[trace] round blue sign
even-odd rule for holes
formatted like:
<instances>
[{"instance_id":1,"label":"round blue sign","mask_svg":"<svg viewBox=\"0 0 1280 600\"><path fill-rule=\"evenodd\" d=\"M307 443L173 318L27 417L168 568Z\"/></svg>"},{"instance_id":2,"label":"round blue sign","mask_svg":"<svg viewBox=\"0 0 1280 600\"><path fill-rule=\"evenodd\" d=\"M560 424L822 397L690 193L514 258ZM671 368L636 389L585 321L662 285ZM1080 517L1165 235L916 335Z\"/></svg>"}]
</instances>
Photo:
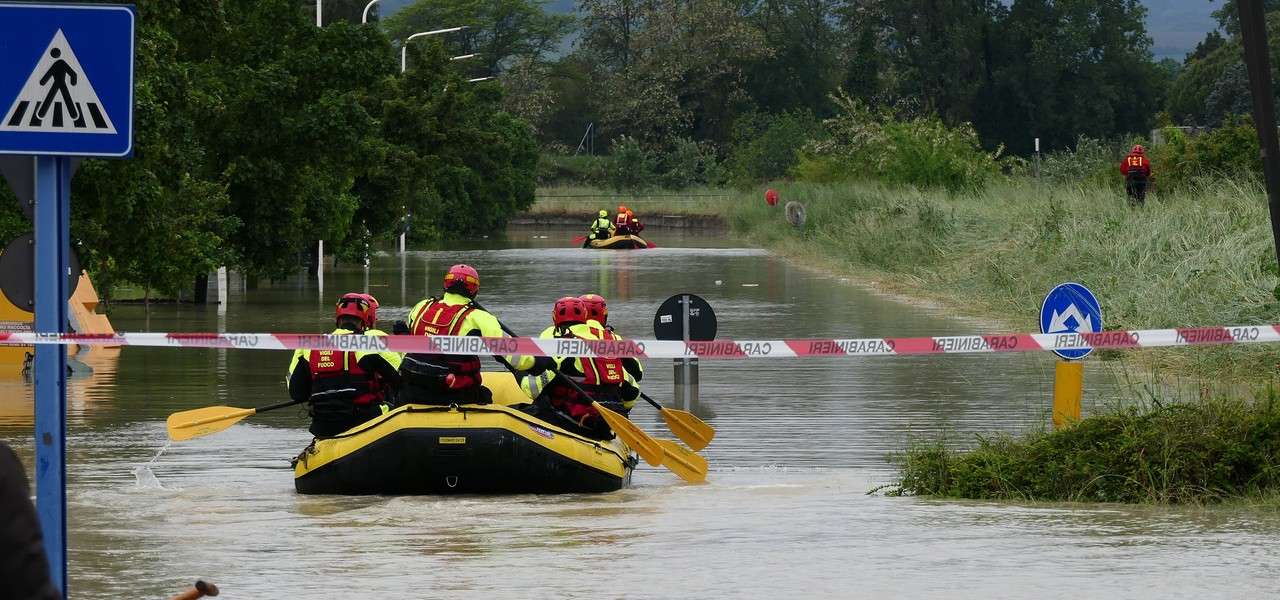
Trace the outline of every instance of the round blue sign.
<instances>
[{"instance_id":1,"label":"round blue sign","mask_svg":"<svg viewBox=\"0 0 1280 600\"><path fill-rule=\"evenodd\" d=\"M1103 325L1100 305L1094 294L1082 284L1072 282L1060 284L1050 291L1043 301L1040 316L1041 333L1048 334L1098 333L1102 331ZM1054 349L1054 353L1067 360L1077 360L1083 358L1093 351L1092 347L1081 349Z\"/></svg>"}]
</instances>

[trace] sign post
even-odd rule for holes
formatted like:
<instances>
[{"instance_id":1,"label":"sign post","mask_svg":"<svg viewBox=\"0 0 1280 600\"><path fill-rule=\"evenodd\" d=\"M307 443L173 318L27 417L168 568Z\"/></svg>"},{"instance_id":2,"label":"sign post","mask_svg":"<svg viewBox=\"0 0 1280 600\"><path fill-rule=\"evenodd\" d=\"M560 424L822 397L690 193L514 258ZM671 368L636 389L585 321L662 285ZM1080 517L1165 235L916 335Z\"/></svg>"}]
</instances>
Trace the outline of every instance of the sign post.
<instances>
[{"instance_id":1,"label":"sign post","mask_svg":"<svg viewBox=\"0 0 1280 600\"><path fill-rule=\"evenodd\" d=\"M72 283L68 282L70 254L70 184L77 157L128 157L132 154L135 9L130 5L45 4L0 2L0 37L5 47L5 60L0 62L0 154L34 155L35 331L41 333L66 333L68 304ZM41 344L35 350L35 421L37 508L53 580L65 597L67 592L66 565L65 433L66 387L66 347Z\"/></svg>"},{"instance_id":2,"label":"sign post","mask_svg":"<svg viewBox=\"0 0 1280 600\"><path fill-rule=\"evenodd\" d=\"M700 297L692 294L679 294L669 298L659 307L654 319L654 327L655 337L660 340L709 341L715 338L718 324L715 314L708 302ZM674 359L674 393L676 405L681 409L690 410L696 404L698 395L698 358Z\"/></svg>"},{"instance_id":3,"label":"sign post","mask_svg":"<svg viewBox=\"0 0 1280 600\"><path fill-rule=\"evenodd\" d=\"M1077 283L1063 283L1051 290L1042 303L1040 318L1041 332L1047 334L1093 333L1102 332L1102 314L1099 302L1089 288ZM1055 350L1053 352L1063 359L1055 367L1054 403L1052 417L1055 429L1061 429L1080 419L1083 390L1083 364L1078 361L1092 352L1092 348Z\"/></svg>"}]
</instances>

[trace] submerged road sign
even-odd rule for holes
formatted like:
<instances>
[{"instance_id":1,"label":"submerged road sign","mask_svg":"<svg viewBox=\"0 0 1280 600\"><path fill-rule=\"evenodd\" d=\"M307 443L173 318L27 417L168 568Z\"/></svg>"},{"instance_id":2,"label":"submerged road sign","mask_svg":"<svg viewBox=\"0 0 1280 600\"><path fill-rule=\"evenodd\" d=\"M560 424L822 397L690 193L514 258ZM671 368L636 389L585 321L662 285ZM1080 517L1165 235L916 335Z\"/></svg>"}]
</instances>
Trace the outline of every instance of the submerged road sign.
<instances>
[{"instance_id":1,"label":"submerged road sign","mask_svg":"<svg viewBox=\"0 0 1280 600\"><path fill-rule=\"evenodd\" d=\"M1046 334L1069 333L1094 333L1102 331L1102 314L1099 302L1089 289L1078 283L1063 283L1051 290L1042 303L1040 318L1041 332ZM1083 358L1092 352L1092 348L1053 350L1061 357L1068 360L1075 360Z\"/></svg>"},{"instance_id":2,"label":"submerged road sign","mask_svg":"<svg viewBox=\"0 0 1280 600\"><path fill-rule=\"evenodd\" d=\"M0 153L21 154L123 157L132 154L135 14L132 6L112 5L0 3L0 132Z\"/></svg>"}]
</instances>

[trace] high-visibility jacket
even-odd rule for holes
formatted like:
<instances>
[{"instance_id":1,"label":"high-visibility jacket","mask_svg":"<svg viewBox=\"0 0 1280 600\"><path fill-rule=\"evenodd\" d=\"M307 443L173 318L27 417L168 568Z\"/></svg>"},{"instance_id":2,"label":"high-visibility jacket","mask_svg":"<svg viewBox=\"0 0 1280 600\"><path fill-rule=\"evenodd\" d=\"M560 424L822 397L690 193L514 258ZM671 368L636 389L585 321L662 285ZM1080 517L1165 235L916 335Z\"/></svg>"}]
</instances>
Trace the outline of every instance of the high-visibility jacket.
<instances>
[{"instance_id":1,"label":"high-visibility jacket","mask_svg":"<svg viewBox=\"0 0 1280 600\"><path fill-rule=\"evenodd\" d=\"M598 217L592 224L590 230L595 239L604 239L611 236L614 230L614 226L612 221L606 217Z\"/></svg>"},{"instance_id":2,"label":"high-visibility jacket","mask_svg":"<svg viewBox=\"0 0 1280 600\"><path fill-rule=\"evenodd\" d=\"M335 435L379 415L387 402L391 402L390 392L399 382L400 377L396 371L400 363L399 353L371 349L343 351L298 349L293 353L286 382L291 399L307 402L312 421L310 431L315 435L325 437ZM331 335L370 336L385 336L384 331L368 330L362 335L340 327Z\"/></svg>"},{"instance_id":3,"label":"high-visibility jacket","mask_svg":"<svg viewBox=\"0 0 1280 600\"><path fill-rule=\"evenodd\" d=\"M379 356L394 368L398 368L401 362L401 355L395 352L374 350L363 350L343 351L298 349L293 353L289 366L289 376L285 379L288 387L294 371L305 367L309 372L310 380L309 401L314 402L335 399L363 405L384 400L387 390L386 386L374 372L368 372L359 365L360 361L371 355ZM371 328L362 334L369 336L386 336L385 332ZM350 330L337 328L330 335L358 335Z\"/></svg>"},{"instance_id":4,"label":"high-visibility jacket","mask_svg":"<svg viewBox=\"0 0 1280 600\"><path fill-rule=\"evenodd\" d=\"M1131 153L1121 160L1120 172L1127 178L1131 177L1148 178L1151 172L1150 160L1144 155L1133 154Z\"/></svg>"},{"instance_id":5,"label":"high-visibility jacket","mask_svg":"<svg viewBox=\"0 0 1280 600\"><path fill-rule=\"evenodd\" d=\"M428 298L418 303L409 313L409 329L415 335L429 335L506 337L499 322L492 314L474 306L468 297L447 291L440 299ZM481 361L479 355L460 355L412 353L405 357L400 369L408 384L441 391L446 388L459 389L481 385ZM517 369L532 369L534 358L529 356L510 356L506 359ZM450 375L454 376L453 385L447 385L444 380Z\"/></svg>"},{"instance_id":6,"label":"high-visibility jacket","mask_svg":"<svg viewBox=\"0 0 1280 600\"><path fill-rule=\"evenodd\" d=\"M597 401L620 403L625 413L631 409L639 395L639 381L644 375L639 361L633 358L593 358L551 357L552 361L560 376L548 371L522 378L520 383L523 390L533 399L543 396L556 408L573 416L576 422L580 416L597 414L588 399L582 398L576 388L563 379L571 379ZM543 331L541 337L547 339L557 337L590 340L621 340L622 338L592 319L585 324L572 325L568 331L557 331L554 326Z\"/></svg>"}]
</instances>

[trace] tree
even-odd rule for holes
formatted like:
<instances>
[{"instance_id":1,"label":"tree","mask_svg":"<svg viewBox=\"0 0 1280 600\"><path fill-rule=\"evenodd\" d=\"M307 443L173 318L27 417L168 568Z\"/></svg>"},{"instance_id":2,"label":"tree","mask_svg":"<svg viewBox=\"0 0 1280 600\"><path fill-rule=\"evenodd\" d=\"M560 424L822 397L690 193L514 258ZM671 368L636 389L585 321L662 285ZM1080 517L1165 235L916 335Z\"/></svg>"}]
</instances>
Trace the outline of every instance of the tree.
<instances>
[{"instance_id":1,"label":"tree","mask_svg":"<svg viewBox=\"0 0 1280 600\"><path fill-rule=\"evenodd\" d=\"M1170 88L1166 108L1175 123L1215 126L1222 124L1231 115L1250 113L1252 107L1247 76L1243 61L1242 43L1237 33L1202 56L1194 56L1199 53L1199 47ZM1273 92L1280 97L1280 44L1270 44ZM1280 10L1274 10L1267 15L1267 28L1270 36L1280 35ZM1202 42L1201 46L1208 46L1208 42Z\"/></svg>"},{"instance_id":2,"label":"tree","mask_svg":"<svg viewBox=\"0 0 1280 600\"><path fill-rule=\"evenodd\" d=\"M579 49L585 60L597 65L596 81L600 90L602 135L609 139L626 134L651 147L666 147L682 136L721 144L728 140L735 115L749 107L744 74L745 67L770 53L759 32L744 18L737 3L728 0L585 0L578 3L585 22Z\"/></svg>"},{"instance_id":3,"label":"tree","mask_svg":"<svg viewBox=\"0 0 1280 600\"><path fill-rule=\"evenodd\" d=\"M897 98L911 98L919 102L927 112L935 112L952 124L974 119L976 99L981 89L989 80L994 40L992 28L1004 9L997 0L849 0L840 12L847 38L858 40L860 60L868 61L866 45L874 39L877 53L883 56L890 72L891 92Z\"/></svg>"},{"instance_id":4,"label":"tree","mask_svg":"<svg viewBox=\"0 0 1280 600\"><path fill-rule=\"evenodd\" d=\"M169 32L182 30L180 23L195 16L214 17L201 6L181 9L167 2L141 5L135 91L135 158L125 161L86 161L75 178L72 227L82 265L94 274L103 297L109 299L113 284L128 281L171 295L188 288L194 277L236 260L237 252L228 243L240 224L238 217L225 213L230 197L218 177L210 172L207 152L202 144L200 116L212 100L204 91L191 63L180 60L180 42Z\"/></svg>"},{"instance_id":5,"label":"tree","mask_svg":"<svg viewBox=\"0 0 1280 600\"><path fill-rule=\"evenodd\" d=\"M1067 148L1081 135L1103 139L1121 133L1148 131L1163 99L1163 79L1151 57L1151 41L1145 30L1145 10L1138 0L1016 0L995 29L991 80L977 102L980 109L974 121L988 146L1004 143L1015 153L1029 153L1033 138L1039 137L1047 148Z\"/></svg>"},{"instance_id":6,"label":"tree","mask_svg":"<svg viewBox=\"0 0 1280 600\"><path fill-rule=\"evenodd\" d=\"M549 53L558 48L562 39L572 28L573 20L571 16L550 14L543 10L547 0L418 0L384 21L385 29L392 39L403 40L414 33L464 25L469 27L457 37L466 42L465 51L481 54L477 64L488 74L497 74L521 59L541 60Z\"/></svg>"},{"instance_id":7,"label":"tree","mask_svg":"<svg viewBox=\"0 0 1280 600\"><path fill-rule=\"evenodd\" d=\"M761 33L764 44L773 51L745 68L746 89L759 109L768 112L783 112L789 110L808 110L822 115L829 111L829 92L835 89L842 76L841 62L843 51L841 40L834 26L837 9L842 2L838 0L761 0L748 18Z\"/></svg>"}]
</instances>

